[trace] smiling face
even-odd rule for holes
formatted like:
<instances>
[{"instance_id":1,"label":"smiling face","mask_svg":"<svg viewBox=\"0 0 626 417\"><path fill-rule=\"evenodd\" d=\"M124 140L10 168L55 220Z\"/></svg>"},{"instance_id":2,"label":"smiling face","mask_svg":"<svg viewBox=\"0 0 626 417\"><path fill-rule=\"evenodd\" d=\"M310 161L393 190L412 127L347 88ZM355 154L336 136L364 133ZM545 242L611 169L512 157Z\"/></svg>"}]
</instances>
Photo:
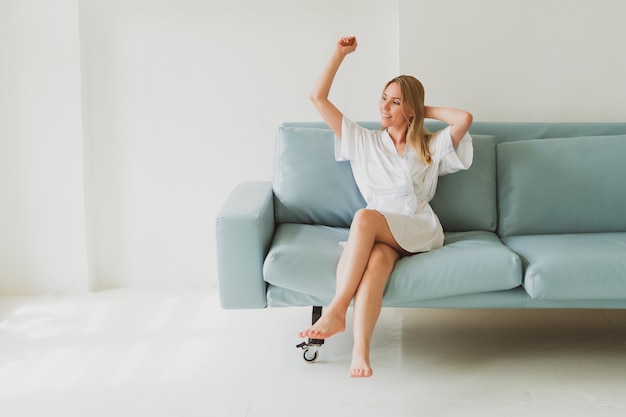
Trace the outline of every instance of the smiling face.
<instances>
[{"instance_id":1,"label":"smiling face","mask_svg":"<svg viewBox=\"0 0 626 417\"><path fill-rule=\"evenodd\" d=\"M383 128L388 128L401 129L405 131L408 127L409 120L407 119L412 116L405 113L403 106L401 86L396 82L391 82L386 88L383 93L380 102L381 123Z\"/></svg>"}]
</instances>

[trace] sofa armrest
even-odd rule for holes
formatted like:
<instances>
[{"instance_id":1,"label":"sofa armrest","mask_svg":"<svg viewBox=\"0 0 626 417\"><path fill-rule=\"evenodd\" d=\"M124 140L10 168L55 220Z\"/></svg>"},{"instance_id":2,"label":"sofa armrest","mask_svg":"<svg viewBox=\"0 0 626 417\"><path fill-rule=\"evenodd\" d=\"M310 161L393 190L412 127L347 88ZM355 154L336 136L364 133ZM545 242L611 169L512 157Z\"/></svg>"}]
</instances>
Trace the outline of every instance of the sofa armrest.
<instances>
[{"instance_id":1,"label":"sofa armrest","mask_svg":"<svg viewBox=\"0 0 626 417\"><path fill-rule=\"evenodd\" d=\"M218 269L220 288L220 296L222 307L229 309L262 308L266 307L266 286L263 276L263 262L268 252L274 233L275 227L273 193L271 182L244 182L237 186L230 195L218 214L216 227L218 260Z\"/></svg>"}]
</instances>

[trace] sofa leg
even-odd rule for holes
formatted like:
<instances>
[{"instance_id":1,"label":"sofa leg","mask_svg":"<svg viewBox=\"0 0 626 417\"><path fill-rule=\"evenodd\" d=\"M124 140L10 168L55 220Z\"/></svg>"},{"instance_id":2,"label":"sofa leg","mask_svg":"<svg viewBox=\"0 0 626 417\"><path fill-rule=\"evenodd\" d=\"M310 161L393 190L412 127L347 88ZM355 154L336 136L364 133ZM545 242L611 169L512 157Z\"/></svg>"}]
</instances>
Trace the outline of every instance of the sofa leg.
<instances>
[{"instance_id":1,"label":"sofa leg","mask_svg":"<svg viewBox=\"0 0 626 417\"><path fill-rule=\"evenodd\" d=\"M320 306L313 306L312 309L312 324L315 324L319 319L321 317L323 308ZM309 344L317 345L321 345L320 346L324 344L324 339L309 339Z\"/></svg>"},{"instance_id":2,"label":"sofa leg","mask_svg":"<svg viewBox=\"0 0 626 417\"><path fill-rule=\"evenodd\" d=\"M307 342L303 342L295 346L304 350L303 355L304 360L308 362L314 362L318 359L319 355L319 349L324 343L324 339L313 339L309 338ZM322 314L322 306L312 306L312 319L311 323L314 324L318 321Z\"/></svg>"}]
</instances>

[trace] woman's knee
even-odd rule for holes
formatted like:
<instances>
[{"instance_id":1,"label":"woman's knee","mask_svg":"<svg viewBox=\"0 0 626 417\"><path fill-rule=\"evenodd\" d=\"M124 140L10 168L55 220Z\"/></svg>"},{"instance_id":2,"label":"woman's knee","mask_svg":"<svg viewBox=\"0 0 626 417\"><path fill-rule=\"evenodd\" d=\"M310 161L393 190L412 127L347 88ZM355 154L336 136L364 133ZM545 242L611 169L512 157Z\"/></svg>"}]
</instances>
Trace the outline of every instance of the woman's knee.
<instances>
[{"instance_id":1,"label":"woman's knee","mask_svg":"<svg viewBox=\"0 0 626 417\"><path fill-rule=\"evenodd\" d=\"M356 211L353 218L350 229L353 230L365 229L366 230L372 230L374 225L379 222L382 215L376 210L367 209L363 208Z\"/></svg>"},{"instance_id":2,"label":"woman's knee","mask_svg":"<svg viewBox=\"0 0 626 417\"><path fill-rule=\"evenodd\" d=\"M363 208L361 208L356 211L353 217L352 224L352 225L368 221L368 220L371 216L372 211L374 210Z\"/></svg>"},{"instance_id":3,"label":"woman's knee","mask_svg":"<svg viewBox=\"0 0 626 417\"><path fill-rule=\"evenodd\" d=\"M375 269L380 271L384 271L390 273L399 257L399 253L394 249L386 244L380 243L376 243L373 247L369 259L368 264L368 268Z\"/></svg>"}]
</instances>

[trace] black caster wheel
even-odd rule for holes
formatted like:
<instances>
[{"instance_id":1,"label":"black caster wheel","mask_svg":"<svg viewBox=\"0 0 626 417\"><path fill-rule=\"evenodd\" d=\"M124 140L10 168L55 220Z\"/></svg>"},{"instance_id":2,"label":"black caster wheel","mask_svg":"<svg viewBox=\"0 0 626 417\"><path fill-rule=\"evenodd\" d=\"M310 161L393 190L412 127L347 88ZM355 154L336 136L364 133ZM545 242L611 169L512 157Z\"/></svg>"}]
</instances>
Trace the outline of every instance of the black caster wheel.
<instances>
[{"instance_id":1,"label":"black caster wheel","mask_svg":"<svg viewBox=\"0 0 626 417\"><path fill-rule=\"evenodd\" d=\"M316 347L312 347L305 349L303 353L303 359L307 362L311 363L316 362L319 356L319 352Z\"/></svg>"}]
</instances>

